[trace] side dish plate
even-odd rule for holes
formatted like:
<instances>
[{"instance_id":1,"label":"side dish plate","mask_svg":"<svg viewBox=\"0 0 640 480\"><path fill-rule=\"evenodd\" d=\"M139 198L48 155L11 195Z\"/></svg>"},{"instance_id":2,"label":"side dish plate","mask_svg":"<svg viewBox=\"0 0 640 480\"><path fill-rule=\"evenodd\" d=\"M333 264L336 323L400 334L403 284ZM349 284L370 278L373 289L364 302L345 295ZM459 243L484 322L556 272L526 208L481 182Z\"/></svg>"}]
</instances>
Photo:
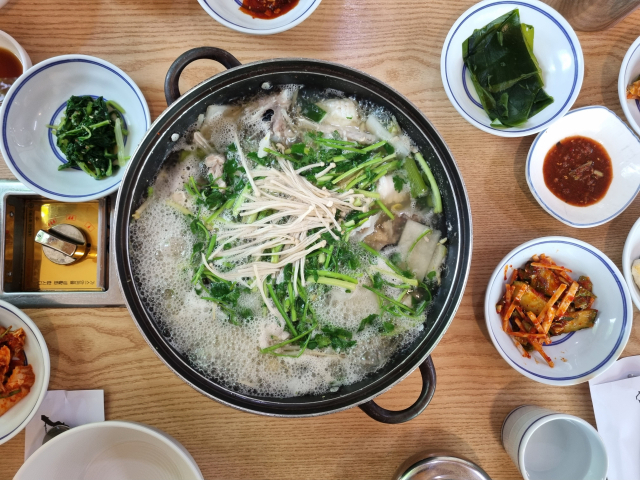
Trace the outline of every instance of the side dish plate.
<instances>
[{"instance_id":1,"label":"side dish plate","mask_svg":"<svg viewBox=\"0 0 640 480\"><path fill-rule=\"evenodd\" d=\"M599 250L585 242L567 237L542 237L525 243L510 252L497 266L490 279L485 296L485 319L490 337L499 354L516 370L528 378L545 384L562 386L583 383L605 371L617 360L626 345L632 328L633 312L630 294L623 276L611 260ZM520 268L535 254L547 254L559 265L572 269L572 277L577 278L581 275L589 276L593 282L593 291L597 298L594 304L599 313L594 328L552 337L552 344L543 348L555 363L555 368L550 368L543 359L534 352L529 359L522 357L511 339L502 329L500 316L496 311L496 305L503 296L505 288L505 268L508 267L507 275L511 274L512 268Z\"/></svg>"},{"instance_id":2,"label":"side dish plate","mask_svg":"<svg viewBox=\"0 0 640 480\"><path fill-rule=\"evenodd\" d=\"M43 61L26 72L13 84L0 108L0 149L7 165L14 175L27 187L48 198L68 202L82 202L107 196L117 190L126 169L122 166L113 176L97 181L80 170L70 169L58 172L58 166L66 161L47 125L59 122L70 95L85 95L102 96L107 100L114 100L126 110L125 118L129 132L125 144L125 154L130 157L151 124L149 109L142 93L130 77L117 67L99 58L82 55L64 55Z\"/></svg>"},{"instance_id":3,"label":"side dish plate","mask_svg":"<svg viewBox=\"0 0 640 480\"><path fill-rule=\"evenodd\" d=\"M637 160L640 156L640 141L621 119L615 113L603 106L590 106L573 110L548 129L538 135L531 146L526 163L526 179L532 194L541 206L551 215L567 225L578 228L587 228L601 225L613 219L625 210L635 198L640 190L640 171L637 167ZM584 136L599 142L606 150L611 160L613 171L613 179L605 196L595 204L583 207L569 205L556 196L547 188L543 175L543 164L546 154L557 141L576 135Z\"/></svg>"},{"instance_id":4,"label":"side dish plate","mask_svg":"<svg viewBox=\"0 0 640 480\"><path fill-rule=\"evenodd\" d=\"M640 289L635 282L632 273L632 266L634 261L640 258L640 219L635 222L628 235L623 249L622 258L623 273L627 283L630 294L637 309L640 309Z\"/></svg>"},{"instance_id":5,"label":"side dish plate","mask_svg":"<svg viewBox=\"0 0 640 480\"><path fill-rule=\"evenodd\" d=\"M35 377L35 382L28 394L3 415L0 418L0 444L5 443L22 431L37 411L45 396L48 388L50 375L50 360L47 345L40 331L33 321L22 311L8 303L0 300L0 326L3 330L10 326L15 330L21 328L25 331L26 337L24 352L28 363L32 366Z\"/></svg>"},{"instance_id":6,"label":"side dish plate","mask_svg":"<svg viewBox=\"0 0 640 480\"><path fill-rule=\"evenodd\" d=\"M576 34L564 18L548 5L536 0L517 1L513 0L502 1L486 0L475 5L462 14L451 28L444 43L441 58L441 76L445 91L454 108L470 123L481 130L498 136L509 137L518 137L534 134L544 129L562 117L570 109L578 95L582 84L584 73L584 62L582 50ZM554 98L554 103L516 128L500 128L492 127L490 118L483 109L464 64L462 56L462 44L473 32L513 9L519 9L521 22L534 26L534 53L541 67L546 92Z\"/></svg>"},{"instance_id":7,"label":"side dish plate","mask_svg":"<svg viewBox=\"0 0 640 480\"><path fill-rule=\"evenodd\" d=\"M620 104L627 120L636 133L640 136L640 100L626 99L626 91L628 86L640 77L640 38L639 36L629 48L622 62L618 80L618 89Z\"/></svg>"},{"instance_id":8,"label":"side dish plate","mask_svg":"<svg viewBox=\"0 0 640 480\"><path fill-rule=\"evenodd\" d=\"M298 4L288 12L275 18L267 20L253 17L239 10L243 3L242 0L198 0L202 8L213 18L221 24L231 29L244 33L256 35L269 35L283 32L292 28L301 23L311 15L319 5L322 0L299 0Z\"/></svg>"}]
</instances>

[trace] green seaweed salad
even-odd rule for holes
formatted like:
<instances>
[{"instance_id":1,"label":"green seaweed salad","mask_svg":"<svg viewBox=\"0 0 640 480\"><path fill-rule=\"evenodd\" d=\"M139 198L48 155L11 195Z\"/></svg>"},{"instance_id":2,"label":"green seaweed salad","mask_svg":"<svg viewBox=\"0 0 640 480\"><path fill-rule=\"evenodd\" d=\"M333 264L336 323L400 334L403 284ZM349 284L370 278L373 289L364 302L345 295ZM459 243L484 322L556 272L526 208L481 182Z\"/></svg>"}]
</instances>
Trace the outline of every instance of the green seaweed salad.
<instances>
[{"instance_id":1,"label":"green seaweed salad","mask_svg":"<svg viewBox=\"0 0 640 480\"><path fill-rule=\"evenodd\" d=\"M128 134L124 126L124 109L114 101L105 101L104 97L80 96L71 96L67 101L65 113L58 125L46 125L56 134L56 143L68 161L57 168L61 170L78 167L97 180L111 176L130 158L125 155L124 136Z\"/></svg>"},{"instance_id":2,"label":"green seaweed salad","mask_svg":"<svg viewBox=\"0 0 640 480\"><path fill-rule=\"evenodd\" d=\"M533 52L534 27L520 22L519 10L515 9L491 22L481 29L475 31L462 45L463 59L484 109L492 121L491 127L517 127L553 103L553 98L545 92L541 69Z\"/></svg>"}]
</instances>

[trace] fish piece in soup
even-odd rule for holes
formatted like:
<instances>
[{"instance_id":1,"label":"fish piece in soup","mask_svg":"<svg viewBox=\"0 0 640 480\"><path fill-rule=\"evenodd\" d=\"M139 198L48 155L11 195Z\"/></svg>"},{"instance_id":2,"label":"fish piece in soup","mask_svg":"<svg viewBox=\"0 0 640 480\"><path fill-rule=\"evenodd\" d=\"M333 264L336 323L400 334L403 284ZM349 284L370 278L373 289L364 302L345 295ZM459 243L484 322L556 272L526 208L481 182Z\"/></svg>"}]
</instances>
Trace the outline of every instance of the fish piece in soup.
<instances>
[{"instance_id":1,"label":"fish piece in soup","mask_svg":"<svg viewBox=\"0 0 640 480\"><path fill-rule=\"evenodd\" d=\"M384 214L378 221L373 232L364 238L364 242L371 247L379 251L389 245L393 245L397 244L402 234L403 228L407 220L404 216L397 216L392 220Z\"/></svg>"},{"instance_id":2,"label":"fish piece in soup","mask_svg":"<svg viewBox=\"0 0 640 480\"><path fill-rule=\"evenodd\" d=\"M411 204L411 197L409 191L405 186L399 193L396 189L391 175L385 175L378 181L377 191L380 196L380 200L390 209L395 206L394 210L401 210Z\"/></svg>"},{"instance_id":3,"label":"fish piece in soup","mask_svg":"<svg viewBox=\"0 0 640 480\"><path fill-rule=\"evenodd\" d=\"M226 187L226 183L222 179L224 163L225 163L226 159L224 155L218 153L214 153L207 156L204 161L205 165L208 169L208 171L213 177L216 181L216 185L223 188Z\"/></svg>"},{"instance_id":4,"label":"fish piece in soup","mask_svg":"<svg viewBox=\"0 0 640 480\"><path fill-rule=\"evenodd\" d=\"M353 100L346 98L340 99L331 99L318 102L319 107L326 111L326 114L323 118L320 123L338 126L349 126L358 127L362 122L357 104Z\"/></svg>"},{"instance_id":5,"label":"fish piece in soup","mask_svg":"<svg viewBox=\"0 0 640 480\"><path fill-rule=\"evenodd\" d=\"M416 222L411 220L407 221L398 244L398 252L409 270L413 272L417 278L421 280L425 278L431 261L441 236L441 232Z\"/></svg>"}]
</instances>

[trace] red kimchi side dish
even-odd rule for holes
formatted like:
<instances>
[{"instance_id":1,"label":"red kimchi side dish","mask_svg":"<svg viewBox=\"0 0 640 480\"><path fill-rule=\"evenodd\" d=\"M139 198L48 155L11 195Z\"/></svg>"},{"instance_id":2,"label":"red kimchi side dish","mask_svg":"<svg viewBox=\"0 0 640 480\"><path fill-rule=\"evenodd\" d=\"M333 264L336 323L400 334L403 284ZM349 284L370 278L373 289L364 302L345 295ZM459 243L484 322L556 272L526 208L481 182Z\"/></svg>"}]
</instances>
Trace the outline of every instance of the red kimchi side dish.
<instances>
[{"instance_id":1,"label":"red kimchi side dish","mask_svg":"<svg viewBox=\"0 0 640 480\"><path fill-rule=\"evenodd\" d=\"M35 382L35 376L31 365L26 365L26 358L24 352L24 348L26 336L22 328L15 330L14 331L11 326L5 329L0 328L0 417L27 396Z\"/></svg>"},{"instance_id":2,"label":"red kimchi side dish","mask_svg":"<svg viewBox=\"0 0 640 480\"><path fill-rule=\"evenodd\" d=\"M550 257L543 254L535 256L521 268L514 270L502 299L495 307L501 317L503 330L511 337L523 357L531 358L530 352L537 351L551 367L555 366L552 360L545 352L542 346L551 344L551 337L593 327L596 321L598 311L591 308L596 298L593 292L593 285L589 277L581 276L575 281L569 274L573 271L563 266L556 265Z\"/></svg>"}]
</instances>

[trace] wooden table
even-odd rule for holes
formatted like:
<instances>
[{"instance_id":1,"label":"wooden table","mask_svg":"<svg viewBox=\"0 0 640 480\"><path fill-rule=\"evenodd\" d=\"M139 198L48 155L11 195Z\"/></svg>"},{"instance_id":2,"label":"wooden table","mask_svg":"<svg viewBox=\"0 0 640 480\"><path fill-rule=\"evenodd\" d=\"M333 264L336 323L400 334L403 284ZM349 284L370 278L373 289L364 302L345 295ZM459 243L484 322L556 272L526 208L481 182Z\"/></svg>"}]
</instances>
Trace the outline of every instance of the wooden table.
<instances>
[{"instance_id":1,"label":"wooden table","mask_svg":"<svg viewBox=\"0 0 640 480\"><path fill-rule=\"evenodd\" d=\"M382 0L324 0L315 13L300 26L276 36L254 37L230 31L210 18L194 0L107 0L86 2L66 0L11 0L0 12L0 27L23 45L35 63L63 53L93 54L119 66L135 80L146 97L154 119L164 110L163 77L172 61L187 49L208 44L229 50L243 63L262 59L297 56L336 61L367 72L394 87L416 104L431 120L444 137L457 160L469 191L474 221L474 253L469 281L457 317L433 354L438 376L437 392L429 408L412 422L395 426L379 424L357 409L318 418L285 420L242 413L209 400L183 383L151 352L125 309L47 309L27 311L43 332L51 352L51 389L105 389L106 418L142 422L162 429L181 441L198 463L206 479L388 479L400 463L421 449L446 450L472 459L496 479L519 479L519 474L499 443L502 419L514 406L529 403L580 416L593 424L594 418L587 384L554 389L529 380L508 366L491 344L484 324L483 303L487 281L499 259L520 243L543 235L567 235L589 242L605 252L620 267L625 236L640 213L640 201L636 201L619 217L600 227L580 231L564 225L543 212L530 193L524 176L525 158L533 137L505 139L481 132L462 119L447 99L440 78L440 52L449 27L474 0L402 0L390 3ZM596 33L578 33L585 56L585 80L575 107L598 104L607 106L623 118L617 95L618 68L628 47L640 33L640 12L636 12L608 31ZM418 396L420 377L416 372L378 400L385 407L399 409L407 406ZM24 433L0 447L0 479L10 479L23 462ZM201 61L188 67L181 86L183 91L219 71L217 63ZM640 330L635 327L624 355L640 354ZM1 163L0 178L12 178L10 171Z\"/></svg>"}]
</instances>

